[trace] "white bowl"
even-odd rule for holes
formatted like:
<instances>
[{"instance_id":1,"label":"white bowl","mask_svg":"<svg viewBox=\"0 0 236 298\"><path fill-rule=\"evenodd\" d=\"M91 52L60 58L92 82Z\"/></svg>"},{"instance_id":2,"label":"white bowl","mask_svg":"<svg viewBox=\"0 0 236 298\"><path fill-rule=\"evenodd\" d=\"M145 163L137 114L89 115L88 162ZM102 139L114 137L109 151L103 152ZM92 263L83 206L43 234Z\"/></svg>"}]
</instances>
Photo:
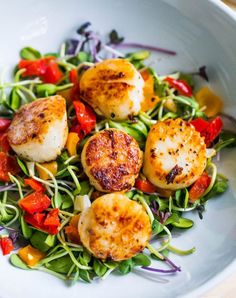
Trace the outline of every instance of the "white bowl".
<instances>
[{"instance_id":1,"label":"white bowl","mask_svg":"<svg viewBox=\"0 0 236 298\"><path fill-rule=\"evenodd\" d=\"M91 21L95 29L103 34L107 34L113 27L128 40L168 48L177 51L178 55L173 57L161 55L156 67L159 73L163 74L175 70L181 70L192 71L203 65L207 65L211 87L225 100L225 111L236 117L235 93L236 77L236 18L232 11L218 1L208 0L168 0L164 1L150 0L116 0L112 1L98 0L63 0L39 1L33 0L17 1L9 0L1 2L0 51L0 66L13 66L18 60L19 49L26 45L30 45L44 52L57 50L61 42L66 38L72 36L78 26L85 21ZM230 179L230 188L224 195L209 201L202 222L195 213L188 215L197 223L193 229L185 232L179 237L173 240L173 244L183 249L196 246L197 250L195 254L185 257L175 256L171 257L177 264L181 265L182 272L174 276L164 276L158 282L152 280L152 274L145 278L138 273L134 273L124 277L113 275L106 280L89 284L80 283L72 287L68 287L61 281L49 275L33 271L24 271L14 268L8 263L7 258L0 257L0 298L41 297L94 297L99 298L114 297L137 297L176 297L185 295L189 297L197 296L220 280L227 273L235 269L236 247L236 164L235 151L225 150L223 154L219 166L220 171Z\"/></svg>"}]
</instances>

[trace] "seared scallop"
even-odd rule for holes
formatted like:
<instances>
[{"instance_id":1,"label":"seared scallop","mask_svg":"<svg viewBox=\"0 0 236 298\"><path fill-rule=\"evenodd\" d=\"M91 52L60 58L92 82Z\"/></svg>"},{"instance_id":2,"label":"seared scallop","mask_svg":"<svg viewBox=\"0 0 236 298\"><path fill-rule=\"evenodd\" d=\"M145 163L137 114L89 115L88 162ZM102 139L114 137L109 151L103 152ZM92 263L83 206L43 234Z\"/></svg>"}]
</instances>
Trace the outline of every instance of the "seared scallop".
<instances>
[{"instance_id":1,"label":"seared scallop","mask_svg":"<svg viewBox=\"0 0 236 298\"><path fill-rule=\"evenodd\" d=\"M36 162L45 162L53 160L59 155L65 144L67 138L68 130L66 108L66 103L64 98L58 95L40 99L23 106L16 113L8 130L8 140L11 147L17 154L24 159Z\"/></svg>"},{"instance_id":2,"label":"seared scallop","mask_svg":"<svg viewBox=\"0 0 236 298\"><path fill-rule=\"evenodd\" d=\"M127 198L124 194L118 193L114 193L105 195L95 200L92 204L90 208L82 212L79 222L79 235L84 246L96 257L103 260L110 260L119 261L131 258L144 249L149 241L151 233L151 226L149 218L142 206L138 203Z\"/></svg>"},{"instance_id":3,"label":"seared scallop","mask_svg":"<svg viewBox=\"0 0 236 298\"><path fill-rule=\"evenodd\" d=\"M160 121L153 125L148 135L144 157L144 166L143 171L147 178L155 185L160 188L174 190L187 187L197 180L198 178L203 172L206 166L206 148L204 140L192 125L180 119L175 120L171 119L162 122Z\"/></svg>"},{"instance_id":4,"label":"seared scallop","mask_svg":"<svg viewBox=\"0 0 236 298\"><path fill-rule=\"evenodd\" d=\"M82 99L91 105L98 114L110 118L121 120L126 119L130 116L138 114L141 108L141 103L143 100L143 91L144 81L140 74L131 63L124 59L109 59L102 62L98 63L93 67L87 70L83 75L80 82L80 95Z\"/></svg>"},{"instance_id":5,"label":"seared scallop","mask_svg":"<svg viewBox=\"0 0 236 298\"><path fill-rule=\"evenodd\" d=\"M132 187L139 172L142 164L142 152L139 147L137 142L130 136L124 132L117 129L107 129L97 133L88 140L83 149L81 157L82 165L86 174L89 178L91 184L98 190L104 192L126 191Z\"/></svg>"}]
</instances>

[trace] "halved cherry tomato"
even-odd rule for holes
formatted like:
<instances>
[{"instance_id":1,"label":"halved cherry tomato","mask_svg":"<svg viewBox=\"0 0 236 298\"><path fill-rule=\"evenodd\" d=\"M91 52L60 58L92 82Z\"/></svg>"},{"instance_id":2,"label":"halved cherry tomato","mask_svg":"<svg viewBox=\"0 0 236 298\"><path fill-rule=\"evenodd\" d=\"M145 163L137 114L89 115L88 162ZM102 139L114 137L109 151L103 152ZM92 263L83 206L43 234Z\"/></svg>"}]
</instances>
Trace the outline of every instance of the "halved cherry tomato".
<instances>
[{"instance_id":1,"label":"halved cherry tomato","mask_svg":"<svg viewBox=\"0 0 236 298\"><path fill-rule=\"evenodd\" d=\"M25 186L26 185L30 186L33 190L40 192L44 192L45 190L45 189L42 183L39 182L32 178L28 178L24 179Z\"/></svg>"},{"instance_id":2,"label":"halved cherry tomato","mask_svg":"<svg viewBox=\"0 0 236 298\"><path fill-rule=\"evenodd\" d=\"M146 193L152 193L156 191L156 188L149 180L145 179L147 180L142 179L139 177L138 177L135 182L135 187L140 190Z\"/></svg>"},{"instance_id":3,"label":"halved cherry tomato","mask_svg":"<svg viewBox=\"0 0 236 298\"><path fill-rule=\"evenodd\" d=\"M11 120L4 118L0 117L0 132L5 132L8 127L10 126L11 122Z\"/></svg>"},{"instance_id":4,"label":"halved cherry tomato","mask_svg":"<svg viewBox=\"0 0 236 298\"><path fill-rule=\"evenodd\" d=\"M192 95L192 89L189 84L185 81L184 80L174 79L170 77L168 77L163 80L166 82L172 87L177 90L180 95L185 95L183 96L191 97Z\"/></svg>"},{"instance_id":5,"label":"halved cherry tomato","mask_svg":"<svg viewBox=\"0 0 236 298\"><path fill-rule=\"evenodd\" d=\"M0 152L0 181L9 182L10 180L8 173L10 173L13 175L18 174L16 173L20 172L20 169L15 158L6 154L5 152Z\"/></svg>"},{"instance_id":6,"label":"halved cherry tomato","mask_svg":"<svg viewBox=\"0 0 236 298\"><path fill-rule=\"evenodd\" d=\"M189 200L192 204L193 203L201 197L204 193L210 184L211 180L211 178L207 173L203 173L193 184L190 188L189 193Z\"/></svg>"},{"instance_id":7,"label":"halved cherry tomato","mask_svg":"<svg viewBox=\"0 0 236 298\"><path fill-rule=\"evenodd\" d=\"M11 253L11 252L14 248L12 240L8 237L4 237L0 238L0 244L3 255L6 255Z\"/></svg>"},{"instance_id":8,"label":"halved cherry tomato","mask_svg":"<svg viewBox=\"0 0 236 298\"><path fill-rule=\"evenodd\" d=\"M48 196L44 194L40 191L37 191L19 200L18 205L19 203L20 208L30 214L33 214L37 212L41 212L45 210L51 205L51 201L48 197Z\"/></svg>"}]
</instances>

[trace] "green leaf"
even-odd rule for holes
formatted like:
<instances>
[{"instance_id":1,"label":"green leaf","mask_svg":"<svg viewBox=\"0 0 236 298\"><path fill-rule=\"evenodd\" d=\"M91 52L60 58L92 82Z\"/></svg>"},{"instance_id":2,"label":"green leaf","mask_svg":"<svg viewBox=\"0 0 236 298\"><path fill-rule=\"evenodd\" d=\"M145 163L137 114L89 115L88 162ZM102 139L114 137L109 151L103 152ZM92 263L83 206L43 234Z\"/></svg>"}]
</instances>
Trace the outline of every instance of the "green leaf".
<instances>
[{"instance_id":1,"label":"green leaf","mask_svg":"<svg viewBox=\"0 0 236 298\"><path fill-rule=\"evenodd\" d=\"M17 88L13 88L10 94L10 97L9 98L11 107L14 111L18 110L21 104L21 98L17 92L18 89Z\"/></svg>"},{"instance_id":2,"label":"green leaf","mask_svg":"<svg viewBox=\"0 0 236 298\"><path fill-rule=\"evenodd\" d=\"M73 206L74 204L70 196L68 195L63 195L62 199L62 203L60 208L63 210L67 209Z\"/></svg>"},{"instance_id":3,"label":"green leaf","mask_svg":"<svg viewBox=\"0 0 236 298\"><path fill-rule=\"evenodd\" d=\"M64 274L68 273L68 272L73 264L72 260L71 260L70 256L67 255L60 258L58 258L46 264L45 263L46 268L47 268L51 270L60 273L64 273Z\"/></svg>"},{"instance_id":4,"label":"green leaf","mask_svg":"<svg viewBox=\"0 0 236 298\"><path fill-rule=\"evenodd\" d=\"M135 53L130 53L126 54L126 57L130 62L135 61L140 61L141 59L141 61L146 59L150 56L150 52L145 50L141 50L143 51L133 52Z\"/></svg>"},{"instance_id":5,"label":"green leaf","mask_svg":"<svg viewBox=\"0 0 236 298\"><path fill-rule=\"evenodd\" d=\"M87 270L85 270L79 269L79 277L83 280L89 283L91 282L91 279L89 274Z\"/></svg>"},{"instance_id":6,"label":"green leaf","mask_svg":"<svg viewBox=\"0 0 236 298\"><path fill-rule=\"evenodd\" d=\"M21 227L22 233L25 239L29 239L32 235L33 231L32 232L32 228L28 227L30 226L25 222L23 215L21 215L20 220Z\"/></svg>"},{"instance_id":7,"label":"green leaf","mask_svg":"<svg viewBox=\"0 0 236 298\"><path fill-rule=\"evenodd\" d=\"M208 194L204 197L201 199L201 203L203 203L212 198L225 192L228 188L228 181L227 179L222 177L222 176L217 175L216 181L215 182L212 188Z\"/></svg>"},{"instance_id":8,"label":"green leaf","mask_svg":"<svg viewBox=\"0 0 236 298\"><path fill-rule=\"evenodd\" d=\"M186 218L180 217L178 222L172 222L172 225L177 228L186 229L191 228L193 226L194 222L191 220Z\"/></svg>"},{"instance_id":9,"label":"green leaf","mask_svg":"<svg viewBox=\"0 0 236 298\"><path fill-rule=\"evenodd\" d=\"M88 62L90 58L88 53L81 51L77 54L77 57L79 61L79 62L83 63L84 62Z\"/></svg>"},{"instance_id":10,"label":"green leaf","mask_svg":"<svg viewBox=\"0 0 236 298\"><path fill-rule=\"evenodd\" d=\"M28 170L26 166L23 161L21 161L17 156L17 160L18 164L25 175L29 176Z\"/></svg>"},{"instance_id":11,"label":"green leaf","mask_svg":"<svg viewBox=\"0 0 236 298\"><path fill-rule=\"evenodd\" d=\"M137 255L132 258L132 259L135 264L135 266L150 266L151 262L150 258L147 256L141 253Z\"/></svg>"},{"instance_id":12,"label":"green leaf","mask_svg":"<svg viewBox=\"0 0 236 298\"><path fill-rule=\"evenodd\" d=\"M169 205L169 201L166 199L160 199L159 196L156 200L158 204L159 208L157 209L160 211L166 211L164 210L168 209Z\"/></svg>"},{"instance_id":13,"label":"green leaf","mask_svg":"<svg viewBox=\"0 0 236 298\"><path fill-rule=\"evenodd\" d=\"M118 269L120 273L124 275L129 273L132 269L134 266L134 261L133 263L132 259L128 259L130 260L125 260L120 262L118 266Z\"/></svg>"},{"instance_id":14,"label":"green leaf","mask_svg":"<svg viewBox=\"0 0 236 298\"><path fill-rule=\"evenodd\" d=\"M52 202L53 200L52 204L53 202L53 207L56 208L60 208L61 206L63 201L62 196L59 192L58 193L57 197L53 196Z\"/></svg>"},{"instance_id":15,"label":"green leaf","mask_svg":"<svg viewBox=\"0 0 236 298\"><path fill-rule=\"evenodd\" d=\"M107 268L102 262L95 258L94 257L93 268L97 276L101 277L102 276L106 273L107 269Z\"/></svg>"},{"instance_id":16,"label":"green leaf","mask_svg":"<svg viewBox=\"0 0 236 298\"><path fill-rule=\"evenodd\" d=\"M170 217L163 223L166 225L176 223L180 222L179 221L179 215L176 213L172 213Z\"/></svg>"},{"instance_id":17,"label":"green leaf","mask_svg":"<svg viewBox=\"0 0 236 298\"><path fill-rule=\"evenodd\" d=\"M35 49L31 47L26 47L22 49L21 49L20 53L20 57L23 59L28 60L36 60L41 58L41 56L40 52Z\"/></svg>"},{"instance_id":18,"label":"green leaf","mask_svg":"<svg viewBox=\"0 0 236 298\"><path fill-rule=\"evenodd\" d=\"M20 258L17 254L11 254L10 259L10 261L12 265L21 269L27 270L31 270L30 269Z\"/></svg>"},{"instance_id":19,"label":"green leaf","mask_svg":"<svg viewBox=\"0 0 236 298\"><path fill-rule=\"evenodd\" d=\"M152 231L154 234L158 234L163 231L163 226L158 220L154 219L152 223Z\"/></svg>"}]
</instances>

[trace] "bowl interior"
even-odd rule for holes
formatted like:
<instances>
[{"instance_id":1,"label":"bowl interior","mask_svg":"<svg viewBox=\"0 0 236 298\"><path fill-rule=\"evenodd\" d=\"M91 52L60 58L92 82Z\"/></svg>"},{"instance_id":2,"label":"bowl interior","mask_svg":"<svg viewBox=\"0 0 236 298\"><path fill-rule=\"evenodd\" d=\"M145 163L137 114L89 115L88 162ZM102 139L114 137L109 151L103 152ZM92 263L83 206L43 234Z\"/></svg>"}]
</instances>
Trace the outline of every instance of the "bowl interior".
<instances>
[{"instance_id":1,"label":"bowl interior","mask_svg":"<svg viewBox=\"0 0 236 298\"><path fill-rule=\"evenodd\" d=\"M172 1L168 0L164 1L151 0L147 1L137 0L96 1L90 0L67 0L37 1L33 0L17 1L9 0L2 3L2 8L0 33L1 38L0 49L0 67L7 66L12 67L18 60L19 48L28 45L33 46L43 52L49 52L57 50L62 41L69 37L73 37L78 26L85 21L91 21L94 29L106 35L111 29L115 29L129 41L168 48L177 52L177 56L171 56L156 54L150 59L156 62L156 69L161 75L176 70L193 71L206 64L210 80L210 87L225 100L225 112L236 116L235 95L235 79L236 63L235 59L236 45L236 20L229 16L212 1L176 0ZM46 290L48 296L56 297L82 295L86 297L149 297L175 297L186 294L202 285L214 277L230 264L236 258L236 222L235 218L236 210L236 166L235 151L226 149L221 155L221 159L218 163L219 171L227 176L230 180L230 189L223 195L208 202L202 222L196 213L186 214L195 221L195 228L180 234L176 231L173 241L173 245L183 249L194 247L198 248L195 254L186 257L174 256L170 257L182 268L182 272L174 276L162 276L144 275L137 271L127 276L121 277L114 275L110 277L105 281L96 281L92 284L80 284L73 287L68 287L61 281L51 276L38 272L21 271L10 266L5 257L1 262L0 272L1 280L1 297L21 297L23 292L28 296L41 297ZM158 262L154 265L159 266Z\"/></svg>"}]
</instances>

